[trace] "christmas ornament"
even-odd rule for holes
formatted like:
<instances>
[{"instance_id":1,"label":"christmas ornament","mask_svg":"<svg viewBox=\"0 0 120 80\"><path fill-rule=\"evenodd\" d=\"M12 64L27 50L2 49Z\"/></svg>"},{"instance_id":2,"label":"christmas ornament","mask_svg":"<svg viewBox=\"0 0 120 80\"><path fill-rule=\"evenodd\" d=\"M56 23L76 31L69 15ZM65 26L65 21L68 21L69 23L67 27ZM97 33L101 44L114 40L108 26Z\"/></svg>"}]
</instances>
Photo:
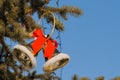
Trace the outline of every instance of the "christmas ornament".
<instances>
[{"instance_id":1,"label":"christmas ornament","mask_svg":"<svg viewBox=\"0 0 120 80\"><path fill-rule=\"evenodd\" d=\"M55 28L55 23L54 25L51 32L48 36L46 36L41 28L38 28L33 31L32 36L32 37L36 39L28 45L24 46L25 45L21 45L19 44L14 46L13 52L15 56L16 59L23 65L26 70L29 70L33 68L37 65L36 61L36 57L41 50L43 50L44 57L46 62L45 63L43 66L43 71L46 72L53 72L57 69L63 67L67 64L70 59L70 58L67 54L63 53L60 53L57 49L58 45L57 41L51 38L51 36Z\"/></svg>"}]
</instances>

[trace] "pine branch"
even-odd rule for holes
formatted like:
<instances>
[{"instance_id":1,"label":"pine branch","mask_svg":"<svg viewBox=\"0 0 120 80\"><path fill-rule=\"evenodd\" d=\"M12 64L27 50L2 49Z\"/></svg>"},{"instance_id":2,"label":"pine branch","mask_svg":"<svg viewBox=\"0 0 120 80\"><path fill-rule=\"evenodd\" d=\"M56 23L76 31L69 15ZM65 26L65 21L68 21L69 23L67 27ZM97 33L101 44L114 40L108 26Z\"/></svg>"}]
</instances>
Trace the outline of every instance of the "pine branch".
<instances>
[{"instance_id":1,"label":"pine branch","mask_svg":"<svg viewBox=\"0 0 120 80\"><path fill-rule=\"evenodd\" d=\"M50 11L60 15L63 19L67 20L67 17L66 17L68 13L73 16L78 16L83 14L81 13L83 13L81 9L73 6L64 6L60 8L57 8L49 6L44 6L46 7L41 8L43 9L39 8L42 10L46 11Z\"/></svg>"},{"instance_id":2,"label":"pine branch","mask_svg":"<svg viewBox=\"0 0 120 80\"><path fill-rule=\"evenodd\" d=\"M82 10L81 10L78 8L71 6L64 6L60 8L50 7L51 6L47 7L49 6L44 6L46 7L38 8L38 15L40 18L43 14L44 13L49 11L57 14L58 15L59 15L65 20L67 20L67 14L74 15L72 16L77 16L82 15ZM58 19L56 18L55 22L55 26L57 30L63 31L64 30L64 26L62 22ZM49 14L44 16L46 18L47 22L53 24L53 17Z\"/></svg>"},{"instance_id":3,"label":"pine branch","mask_svg":"<svg viewBox=\"0 0 120 80\"><path fill-rule=\"evenodd\" d=\"M3 21L1 19L0 22L0 36L4 36L5 30L5 25Z\"/></svg>"},{"instance_id":4,"label":"pine branch","mask_svg":"<svg viewBox=\"0 0 120 80\"><path fill-rule=\"evenodd\" d=\"M40 18L44 13L49 12L49 11L54 13L56 15L54 16L60 15L63 19L67 20L67 15L69 14L74 16L78 16L82 14L82 12L79 8L73 7L64 6L60 8L50 7L52 6L47 6L51 0L0 0L0 45L2 45L2 47L0 55L1 60L0 69L0 80L32 80L36 79L47 80L52 76L49 74L36 74L36 72L30 72L26 73L29 74L26 76L22 73L25 71L23 67L24 66L19 65L16 63L16 59L14 59L14 54L11 49L12 49L10 45L5 42L5 38L7 37L8 38L14 42L16 41L17 42L23 45L26 45L25 39L29 38L30 33L35 29L38 28L40 28L40 24L39 26L37 25L32 17L35 12L37 12L39 17ZM64 30L64 26L62 22L60 21L58 17L56 17L55 20L55 28L58 30L62 31ZM48 24L53 24L53 16L50 14L48 14L44 16Z\"/></svg>"},{"instance_id":5,"label":"pine branch","mask_svg":"<svg viewBox=\"0 0 120 80\"><path fill-rule=\"evenodd\" d=\"M72 78L72 80L78 80L78 76L75 74Z\"/></svg>"},{"instance_id":6,"label":"pine branch","mask_svg":"<svg viewBox=\"0 0 120 80\"><path fill-rule=\"evenodd\" d=\"M104 77L102 76L98 77L97 76L96 80L104 80Z\"/></svg>"},{"instance_id":7,"label":"pine branch","mask_svg":"<svg viewBox=\"0 0 120 80\"><path fill-rule=\"evenodd\" d=\"M0 0L0 10L3 5L4 1L4 0Z\"/></svg>"}]
</instances>

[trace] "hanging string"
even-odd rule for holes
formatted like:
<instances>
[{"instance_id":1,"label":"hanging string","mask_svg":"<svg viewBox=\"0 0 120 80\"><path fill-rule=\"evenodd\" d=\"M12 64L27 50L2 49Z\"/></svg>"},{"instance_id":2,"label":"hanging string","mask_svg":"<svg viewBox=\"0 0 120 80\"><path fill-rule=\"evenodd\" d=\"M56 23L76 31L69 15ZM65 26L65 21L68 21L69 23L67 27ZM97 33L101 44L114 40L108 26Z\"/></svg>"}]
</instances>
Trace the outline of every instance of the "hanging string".
<instances>
[{"instance_id":1,"label":"hanging string","mask_svg":"<svg viewBox=\"0 0 120 80\"><path fill-rule=\"evenodd\" d=\"M62 52L62 44L61 33L59 29L58 34L58 36L57 37L59 41L59 51ZM63 68L63 66L60 71L60 79L62 80Z\"/></svg>"},{"instance_id":2,"label":"hanging string","mask_svg":"<svg viewBox=\"0 0 120 80\"><path fill-rule=\"evenodd\" d=\"M51 32L50 31L48 38L47 36L47 40L51 37L55 29L55 16L53 12L52 12L49 11L45 13L41 16L39 22L38 20L38 25L40 25L41 20L43 16L47 14L51 14L53 17L53 24Z\"/></svg>"},{"instance_id":3,"label":"hanging string","mask_svg":"<svg viewBox=\"0 0 120 80\"><path fill-rule=\"evenodd\" d=\"M59 51L62 52L62 45L61 34L59 33L61 33L59 29L58 32L58 36L56 37L59 41L58 40L59 47Z\"/></svg>"},{"instance_id":4,"label":"hanging string","mask_svg":"<svg viewBox=\"0 0 120 80\"><path fill-rule=\"evenodd\" d=\"M61 53L62 51L62 44L61 33L59 29L58 31L58 36L57 37L59 41L59 49ZM60 79L62 80L63 70L63 66L60 71ZM59 9L59 0L56 0L56 4ZM57 17L60 19L60 16Z\"/></svg>"},{"instance_id":5,"label":"hanging string","mask_svg":"<svg viewBox=\"0 0 120 80\"><path fill-rule=\"evenodd\" d=\"M44 34L46 34L45 31L47 28L43 26L45 25L45 24L43 20L41 21Z\"/></svg>"},{"instance_id":6,"label":"hanging string","mask_svg":"<svg viewBox=\"0 0 120 80\"><path fill-rule=\"evenodd\" d=\"M56 0L56 3L59 8L59 0Z\"/></svg>"}]
</instances>

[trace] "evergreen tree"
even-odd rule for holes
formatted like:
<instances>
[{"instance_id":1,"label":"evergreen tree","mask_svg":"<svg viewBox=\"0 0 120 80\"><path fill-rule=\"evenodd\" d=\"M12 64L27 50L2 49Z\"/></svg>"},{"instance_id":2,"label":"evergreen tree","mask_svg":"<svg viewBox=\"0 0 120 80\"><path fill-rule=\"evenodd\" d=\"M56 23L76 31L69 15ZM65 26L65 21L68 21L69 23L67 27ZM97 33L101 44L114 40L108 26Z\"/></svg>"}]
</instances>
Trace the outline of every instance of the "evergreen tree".
<instances>
[{"instance_id":1,"label":"evergreen tree","mask_svg":"<svg viewBox=\"0 0 120 80\"><path fill-rule=\"evenodd\" d=\"M53 18L51 14L49 14L43 15L46 13L52 12L56 16L55 19L55 29L60 31L64 31L64 27L63 23L58 19L60 18L64 18L62 19L67 20L67 15L78 16L82 14L82 13L81 9L77 8L73 6L64 6L59 8L52 6L47 5L49 4L51 0L0 0L0 80L34 80L36 79L47 80L52 76L48 75L40 74L36 74L36 71L30 72L32 73L28 72L28 73L26 76L23 74L24 70L22 66L18 65L17 65L16 61L13 57L12 49L11 48L10 44L6 43L6 38L13 41L14 42L20 43L20 44L24 45L28 44L25 41L25 39L29 39L29 33L33 31L35 28L42 27L41 25L36 24L32 16L36 13L37 13L38 18L44 17L44 20L49 24L54 24ZM54 3L58 3L59 0L55 0L57 1ZM59 16L61 17L56 17ZM47 78L45 77L48 76Z\"/></svg>"}]
</instances>

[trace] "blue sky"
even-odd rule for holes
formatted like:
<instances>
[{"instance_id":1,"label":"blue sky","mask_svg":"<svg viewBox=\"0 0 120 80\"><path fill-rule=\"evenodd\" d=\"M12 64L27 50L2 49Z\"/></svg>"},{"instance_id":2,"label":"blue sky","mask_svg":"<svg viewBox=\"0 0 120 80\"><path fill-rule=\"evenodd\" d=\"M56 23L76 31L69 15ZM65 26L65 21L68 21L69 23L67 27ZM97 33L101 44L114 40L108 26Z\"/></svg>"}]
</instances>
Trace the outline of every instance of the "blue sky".
<instances>
[{"instance_id":1,"label":"blue sky","mask_svg":"<svg viewBox=\"0 0 120 80\"><path fill-rule=\"evenodd\" d=\"M79 17L73 17L69 16L68 21L65 21L63 20L65 27L65 31L61 33L62 43L62 52L68 53L67 54L71 56L71 60L62 70L62 76L62 80L71 80L72 76L75 74L76 74L80 77L89 77L90 79L94 79L99 76L104 76L106 80L119 76L120 76L120 51L120 5L120 0L62 0L64 1L60 0L59 5L62 6L62 5L75 6L81 8L83 11L83 15ZM40 54L37 56L38 65L36 68L38 72L39 73L43 73L42 70L42 64L44 63L44 59L41 57L44 55ZM61 69L60 69L56 71L56 73L59 77L60 76L61 70ZM57 6L54 4L52 4L56 1L52 1L54 2L50 4Z\"/></svg>"}]
</instances>

